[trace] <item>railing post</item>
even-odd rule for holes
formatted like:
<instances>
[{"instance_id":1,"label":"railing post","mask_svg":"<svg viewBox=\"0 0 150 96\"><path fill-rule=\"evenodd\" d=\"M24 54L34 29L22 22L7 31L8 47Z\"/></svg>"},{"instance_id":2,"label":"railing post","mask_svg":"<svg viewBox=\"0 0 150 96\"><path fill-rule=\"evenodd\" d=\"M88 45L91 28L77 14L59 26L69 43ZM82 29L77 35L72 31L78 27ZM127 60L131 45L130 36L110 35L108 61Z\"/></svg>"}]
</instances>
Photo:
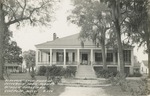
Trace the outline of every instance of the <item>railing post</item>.
<instances>
[{"instance_id":1,"label":"railing post","mask_svg":"<svg viewBox=\"0 0 150 96\"><path fill-rule=\"evenodd\" d=\"M66 49L64 49L64 68L66 68Z\"/></svg>"}]
</instances>

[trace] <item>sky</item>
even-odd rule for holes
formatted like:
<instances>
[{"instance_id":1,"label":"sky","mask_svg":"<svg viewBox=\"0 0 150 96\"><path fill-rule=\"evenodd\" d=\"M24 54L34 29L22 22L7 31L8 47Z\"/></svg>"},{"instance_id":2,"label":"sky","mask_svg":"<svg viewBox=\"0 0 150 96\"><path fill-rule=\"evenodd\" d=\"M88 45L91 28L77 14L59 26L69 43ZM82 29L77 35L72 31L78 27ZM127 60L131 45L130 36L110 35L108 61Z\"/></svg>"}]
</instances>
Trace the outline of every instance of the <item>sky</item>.
<instances>
[{"instance_id":1,"label":"sky","mask_svg":"<svg viewBox=\"0 0 150 96\"><path fill-rule=\"evenodd\" d=\"M55 20L56 21L52 22L51 27L34 27L28 26L22 27L18 29L16 27L12 26L10 28L11 31L12 29L13 35L12 41L13 40L17 42L18 46L22 48L22 51L26 51L30 49L35 50L35 45L38 44L45 42L50 41L53 39L53 33L56 33L59 38L67 36L78 33L80 32L80 28L77 27L77 25L75 25L67 21L67 16L68 16L71 9L73 8L71 4L70 0L61 0L60 5L56 11L55 12ZM137 48L135 45L134 51L134 55L138 57L136 58L140 61L145 60L147 60L147 55L143 53L143 49L145 49L142 47L137 50Z\"/></svg>"}]
</instances>

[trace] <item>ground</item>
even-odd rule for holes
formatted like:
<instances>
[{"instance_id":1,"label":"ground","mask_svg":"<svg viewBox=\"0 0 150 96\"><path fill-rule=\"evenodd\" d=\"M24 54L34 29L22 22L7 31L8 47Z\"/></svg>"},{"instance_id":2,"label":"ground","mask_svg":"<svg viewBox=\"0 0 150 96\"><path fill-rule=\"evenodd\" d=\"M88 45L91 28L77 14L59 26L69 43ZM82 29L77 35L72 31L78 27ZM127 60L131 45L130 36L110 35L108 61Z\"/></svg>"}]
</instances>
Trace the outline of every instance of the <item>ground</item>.
<instances>
[{"instance_id":1,"label":"ground","mask_svg":"<svg viewBox=\"0 0 150 96\"><path fill-rule=\"evenodd\" d=\"M119 86L102 86L88 87L84 86L86 87L77 86L79 87L72 86L58 85L54 85L53 87L52 85L53 92L42 92L42 90L39 90L38 96L130 96L130 94L126 92L122 92ZM9 92L9 93L4 92L4 82L5 82L4 80L0 80L0 96L20 96L20 93L13 93ZM30 75L26 74L19 73L15 74L11 74L10 79L16 80L21 79L30 79ZM44 77L40 78L42 77L37 77L37 79L40 79L45 80L46 78Z\"/></svg>"},{"instance_id":2,"label":"ground","mask_svg":"<svg viewBox=\"0 0 150 96\"><path fill-rule=\"evenodd\" d=\"M74 96L129 96L129 93L123 92L120 90L118 86L110 86L112 87L108 86L110 87L106 86L108 87L92 87L94 88L90 87L66 87L65 89L65 93L64 91L61 95L60 93L60 96L71 96L69 95Z\"/></svg>"}]
</instances>

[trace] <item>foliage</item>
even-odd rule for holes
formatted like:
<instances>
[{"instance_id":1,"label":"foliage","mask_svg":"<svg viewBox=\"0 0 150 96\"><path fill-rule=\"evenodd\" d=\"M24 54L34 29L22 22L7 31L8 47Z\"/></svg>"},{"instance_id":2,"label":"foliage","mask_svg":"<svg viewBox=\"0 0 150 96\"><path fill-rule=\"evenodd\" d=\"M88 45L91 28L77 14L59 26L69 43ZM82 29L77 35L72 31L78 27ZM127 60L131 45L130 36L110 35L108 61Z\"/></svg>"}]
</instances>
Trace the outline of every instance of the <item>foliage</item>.
<instances>
[{"instance_id":1,"label":"foliage","mask_svg":"<svg viewBox=\"0 0 150 96\"><path fill-rule=\"evenodd\" d=\"M3 79L3 75L4 71L3 72L4 62L4 55L5 47L4 47L7 40L8 39L10 39L8 34L9 34L8 30L11 24L16 24L18 28L20 25L24 25L28 23L29 24L34 26L41 25L48 25L50 21L51 23L52 17L53 7L51 6L55 3L54 2L53 0L35 0L37 1L29 0L2 0L0 3L0 21L0 46L1 44L0 49L0 79Z\"/></svg>"},{"instance_id":2,"label":"foliage","mask_svg":"<svg viewBox=\"0 0 150 96\"><path fill-rule=\"evenodd\" d=\"M46 69L46 74L45 74L47 78L47 80L52 80L54 83L55 84L57 85L60 81L61 82L62 77L60 76L63 76L63 72L64 74L63 69L62 67L58 67L54 65L51 66L48 66Z\"/></svg>"},{"instance_id":3,"label":"foliage","mask_svg":"<svg viewBox=\"0 0 150 96\"><path fill-rule=\"evenodd\" d=\"M137 85L136 88L132 86L129 87L129 92L130 92L132 96L146 96L150 94L150 89L148 87L148 82L146 78L143 78L139 81L133 81L136 82ZM130 82L129 84L131 84Z\"/></svg>"},{"instance_id":4,"label":"foliage","mask_svg":"<svg viewBox=\"0 0 150 96\"><path fill-rule=\"evenodd\" d=\"M35 51L34 50L30 50L28 51L24 51L23 53L23 57L26 63L27 68L33 67L35 66ZM35 68L33 68L33 69L34 69ZM32 71L33 71L33 70L32 69Z\"/></svg>"},{"instance_id":5,"label":"foliage","mask_svg":"<svg viewBox=\"0 0 150 96\"><path fill-rule=\"evenodd\" d=\"M51 88L52 80L47 80L46 82L45 89L46 91L51 90L53 90Z\"/></svg>"},{"instance_id":6,"label":"foliage","mask_svg":"<svg viewBox=\"0 0 150 96\"><path fill-rule=\"evenodd\" d=\"M22 86L20 87L21 93L21 95L26 96L36 96L38 93L38 91L40 87L38 84L37 86L34 82L36 81L28 80L30 81L26 80L28 81L24 80L26 81L22 81Z\"/></svg>"},{"instance_id":7,"label":"foliage","mask_svg":"<svg viewBox=\"0 0 150 96\"><path fill-rule=\"evenodd\" d=\"M64 77L68 78L69 77L74 77L76 72L77 68L73 66L70 66L65 69L64 70Z\"/></svg>"},{"instance_id":8,"label":"foliage","mask_svg":"<svg viewBox=\"0 0 150 96\"><path fill-rule=\"evenodd\" d=\"M43 1L39 0L35 1L29 0L20 0L22 1L14 0L15 1L8 0L4 0L3 3L3 11L7 13L6 16L7 20L5 20L6 25L8 26L15 23L19 23L18 24L19 27L20 23L25 24L25 23L29 23L33 25L42 24L44 25L51 21L51 18L52 14L48 14L48 13L52 13L53 9L52 8L53 3L54 5L54 1L52 0L41 0Z\"/></svg>"},{"instance_id":9,"label":"foliage","mask_svg":"<svg viewBox=\"0 0 150 96\"><path fill-rule=\"evenodd\" d=\"M124 74L119 73L115 76L112 75L109 79L110 83L113 85L119 85L122 91L127 91L129 88L130 87L128 83L129 83L126 79L126 75Z\"/></svg>"},{"instance_id":10,"label":"foliage","mask_svg":"<svg viewBox=\"0 0 150 96\"><path fill-rule=\"evenodd\" d=\"M144 46L145 48L144 52L145 51L147 54L148 52L148 65L149 65L150 65L150 42L149 44L150 40L150 30L149 32L150 28L149 30L150 26L149 28L150 24L150 10L149 12L150 7L149 2L150 4L149 0L136 0L136 3L134 4L138 5L133 9L136 10L132 13L132 17L131 16L129 20L131 21L129 27L130 25L130 32L131 30L130 38L132 41L132 42L137 44L138 46L139 47ZM149 76L150 78L150 74L149 72ZM132 18L134 17L135 17L137 18ZM150 67L150 66L149 66L147 67ZM149 69L150 71L150 68Z\"/></svg>"},{"instance_id":11,"label":"foliage","mask_svg":"<svg viewBox=\"0 0 150 96\"><path fill-rule=\"evenodd\" d=\"M141 77L142 75L142 74L138 72L139 73L134 73L133 75L129 75L129 77Z\"/></svg>"},{"instance_id":12,"label":"foliage","mask_svg":"<svg viewBox=\"0 0 150 96\"><path fill-rule=\"evenodd\" d=\"M16 63L21 64L22 63L22 59L23 59L21 55L22 54L22 50L17 44L15 41L11 41L6 45L8 46L4 45L7 46L5 48L5 52L4 56L5 62L12 63Z\"/></svg>"},{"instance_id":13,"label":"foliage","mask_svg":"<svg viewBox=\"0 0 150 96\"><path fill-rule=\"evenodd\" d=\"M97 69L96 74L98 78L100 77L104 78L108 78L112 76L116 76L117 74L117 72L113 71L115 72L108 70L107 70L101 69L103 70L98 70Z\"/></svg>"},{"instance_id":14,"label":"foliage","mask_svg":"<svg viewBox=\"0 0 150 96\"><path fill-rule=\"evenodd\" d=\"M74 5L75 7L72 11L72 15L68 16L68 20L69 20L73 23L77 24L81 29L79 39L81 40L81 44L84 48L84 41L86 41L88 39L92 41L98 48L100 44L102 49L103 63L104 64L103 67L105 69L107 69L106 62L105 50L106 40L106 32L110 32L109 31L111 25L110 14L105 10L107 10L107 6L105 4L98 2L100 1L90 0L91 1L83 0L73 0Z\"/></svg>"},{"instance_id":15,"label":"foliage","mask_svg":"<svg viewBox=\"0 0 150 96\"><path fill-rule=\"evenodd\" d=\"M38 71L37 74L41 76L45 76L46 70L46 66L40 66Z\"/></svg>"},{"instance_id":16,"label":"foliage","mask_svg":"<svg viewBox=\"0 0 150 96\"><path fill-rule=\"evenodd\" d=\"M62 76L63 74L63 68L61 67L57 67L59 66L51 65L53 66L48 66L46 70L46 76Z\"/></svg>"},{"instance_id":17,"label":"foliage","mask_svg":"<svg viewBox=\"0 0 150 96\"><path fill-rule=\"evenodd\" d=\"M111 84L116 86L116 85L120 86L121 90L123 91L130 92L132 96L141 96L150 94L150 89L148 87L148 82L146 78L141 78L143 79L139 80L130 81L126 79L126 75L123 75L119 73L115 76L116 77L112 76L109 78L109 81Z\"/></svg>"}]
</instances>

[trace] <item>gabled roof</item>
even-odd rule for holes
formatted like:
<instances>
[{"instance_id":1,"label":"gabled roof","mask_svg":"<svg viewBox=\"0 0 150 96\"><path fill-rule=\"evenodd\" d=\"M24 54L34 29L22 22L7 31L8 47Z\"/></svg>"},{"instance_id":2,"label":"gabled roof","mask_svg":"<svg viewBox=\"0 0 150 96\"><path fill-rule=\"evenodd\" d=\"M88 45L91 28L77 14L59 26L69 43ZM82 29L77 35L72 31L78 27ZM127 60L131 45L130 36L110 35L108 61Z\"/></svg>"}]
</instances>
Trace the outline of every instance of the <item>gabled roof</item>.
<instances>
[{"instance_id":1,"label":"gabled roof","mask_svg":"<svg viewBox=\"0 0 150 96\"><path fill-rule=\"evenodd\" d=\"M38 48L82 48L83 47L81 43L81 40L79 38L79 33L65 37L56 39L57 40L47 41L47 42L35 45L37 49ZM96 48L97 46L92 42L93 41L88 39L84 41L84 48ZM129 44L128 46L122 45L125 47L123 48L133 48L133 46L131 47L132 46L129 47ZM113 47L111 46L110 46L111 48Z\"/></svg>"},{"instance_id":2,"label":"gabled roof","mask_svg":"<svg viewBox=\"0 0 150 96\"><path fill-rule=\"evenodd\" d=\"M69 36L61 38L59 38L55 40L46 42L41 44L35 45L37 49L38 48L61 48L65 46L65 48L69 47L67 48L74 47L72 48L77 47L82 47L81 44L81 40L79 40L79 34L80 33ZM96 47L94 43L92 41L88 40L87 39L84 43L84 47L88 47L86 46L90 47L88 46L92 47Z\"/></svg>"},{"instance_id":3,"label":"gabled roof","mask_svg":"<svg viewBox=\"0 0 150 96\"><path fill-rule=\"evenodd\" d=\"M146 60L144 60L142 61L145 66L148 67L148 61Z\"/></svg>"}]
</instances>

